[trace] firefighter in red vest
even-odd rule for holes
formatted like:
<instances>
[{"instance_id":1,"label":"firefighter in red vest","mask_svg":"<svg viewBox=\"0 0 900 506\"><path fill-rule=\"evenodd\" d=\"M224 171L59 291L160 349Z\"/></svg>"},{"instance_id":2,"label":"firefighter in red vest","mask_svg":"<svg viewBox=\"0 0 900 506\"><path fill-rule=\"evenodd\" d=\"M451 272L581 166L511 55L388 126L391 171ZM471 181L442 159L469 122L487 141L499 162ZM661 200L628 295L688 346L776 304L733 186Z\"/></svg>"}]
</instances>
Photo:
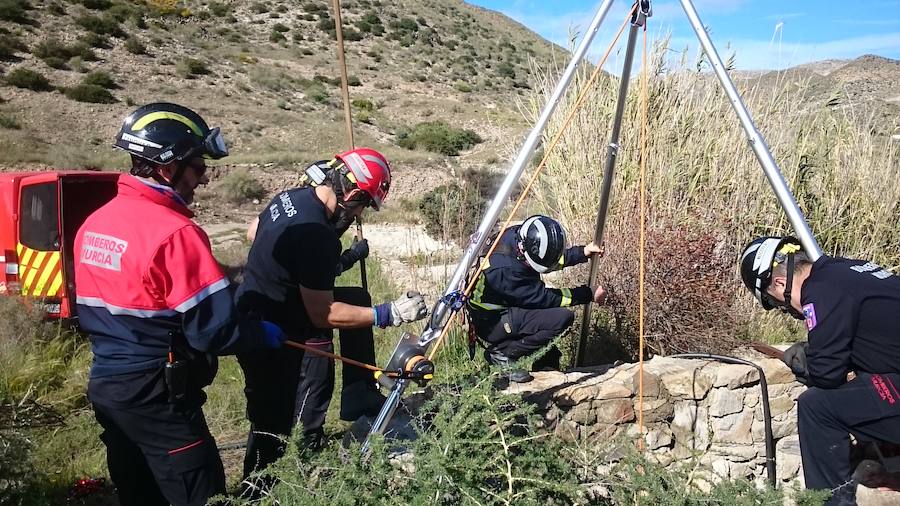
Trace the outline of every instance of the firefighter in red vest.
<instances>
[{"instance_id":1,"label":"firefighter in red vest","mask_svg":"<svg viewBox=\"0 0 900 506\"><path fill-rule=\"evenodd\" d=\"M279 347L286 337L279 327L267 321L236 318L229 282L213 256L207 235L192 220L189 208L196 186L207 183L205 159L219 159L229 154L218 128L210 129L197 113L176 104L154 103L142 107L125 119L114 145L132 155L131 175L120 176L117 196L86 219L75 238L76 299L80 325L90 336L94 358L87 391L102 432L110 475L123 505L202 505L211 496L225 492L225 477L221 460L201 409L206 397L202 388L211 383L217 369L216 356L249 349Z\"/></svg>"}]
</instances>

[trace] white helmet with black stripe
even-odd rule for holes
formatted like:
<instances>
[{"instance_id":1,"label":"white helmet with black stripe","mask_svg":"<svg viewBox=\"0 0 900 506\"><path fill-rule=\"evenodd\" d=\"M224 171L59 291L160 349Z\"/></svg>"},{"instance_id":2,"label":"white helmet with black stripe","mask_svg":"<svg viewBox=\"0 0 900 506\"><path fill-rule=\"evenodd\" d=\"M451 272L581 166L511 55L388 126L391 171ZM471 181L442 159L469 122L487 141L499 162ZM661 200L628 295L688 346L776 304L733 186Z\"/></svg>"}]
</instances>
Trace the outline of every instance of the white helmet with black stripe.
<instances>
[{"instance_id":1,"label":"white helmet with black stripe","mask_svg":"<svg viewBox=\"0 0 900 506\"><path fill-rule=\"evenodd\" d=\"M536 215L526 219L519 228L518 237L520 248L527 264L538 273L545 273L558 267L566 246L566 235L565 231L559 222L546 216Z\"/></svg>"},{"instance_id":2,"label":"white helmet with black stripe","mask_svg":"<svg viewBox=\"0 0 900 506\"><path fill-rule=\"evenodd\" d=\"M743 282L747 288L760 303L765 310L769 310L779 307L795 317L799 317L790 305L791 289L791 280L793 276L793 258L796 253L802 250L802 245L796 238L788 236L781 237L775 236L768 236L755 239L745 248L741 258L740 269ZM783 304L768 294L767 290L772 279L773 268L780 263L786 263L788 280L784 295L786 300Z\"/></svg>"}]
</instances>

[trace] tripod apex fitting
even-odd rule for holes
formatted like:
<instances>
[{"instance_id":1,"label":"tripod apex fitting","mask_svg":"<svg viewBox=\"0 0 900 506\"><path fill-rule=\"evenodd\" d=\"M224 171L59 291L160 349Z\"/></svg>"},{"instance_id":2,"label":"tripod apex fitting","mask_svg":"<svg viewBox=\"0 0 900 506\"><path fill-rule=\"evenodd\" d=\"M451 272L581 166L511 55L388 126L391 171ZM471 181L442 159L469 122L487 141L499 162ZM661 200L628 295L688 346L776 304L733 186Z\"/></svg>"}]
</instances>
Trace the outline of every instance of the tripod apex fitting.
<instances>
[{"instance_id":1,"label":"tripod apex fitting","mask_svg":"<svg viewBox=\"0 0 900 506\"><path fill-rule=\"evenodd\" d=\"M631 25L639 27L644 27L646 23L646 19L652 16L652 9L650 0L637 0L635 3L635 9L631 19Z\"/></svg>"}]
</instances>

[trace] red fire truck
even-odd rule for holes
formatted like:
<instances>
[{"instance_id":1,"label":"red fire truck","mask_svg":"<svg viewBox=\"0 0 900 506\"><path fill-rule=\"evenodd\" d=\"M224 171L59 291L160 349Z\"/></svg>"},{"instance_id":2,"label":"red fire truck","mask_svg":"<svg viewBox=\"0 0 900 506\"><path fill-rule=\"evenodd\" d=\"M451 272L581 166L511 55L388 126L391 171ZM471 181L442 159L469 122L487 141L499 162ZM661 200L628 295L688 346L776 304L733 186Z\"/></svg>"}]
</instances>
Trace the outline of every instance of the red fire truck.
<instances>
[{"instance_id":1,"label":"red fire truck","mask_svg":"<svg viewBox=\"0 0 900 506\"><path fill-rule=\"evenodd\" d=\"M77 230L88 215L115 196L119 173L90 171L0 172L0 273L0 294L21 295L41 305L51 317L64 318L74 317L74 269L72 248Z\"/></svg>"}]
</instances>

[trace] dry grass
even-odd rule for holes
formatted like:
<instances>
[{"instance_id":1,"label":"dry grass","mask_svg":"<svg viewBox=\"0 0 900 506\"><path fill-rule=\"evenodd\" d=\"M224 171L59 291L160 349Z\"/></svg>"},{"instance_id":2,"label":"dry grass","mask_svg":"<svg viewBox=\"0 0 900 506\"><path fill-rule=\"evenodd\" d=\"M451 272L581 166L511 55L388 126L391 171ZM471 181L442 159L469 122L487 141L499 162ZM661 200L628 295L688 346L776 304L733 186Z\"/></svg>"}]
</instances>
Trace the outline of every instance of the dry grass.
<instances>
[{"instance_id":1,"label":"dry grass","mask_svg":"<svg viewBox=\"0 0 900 506\"><path fill-rule=\"evenodd\" d=\"M750 308L751 301L743 292L735 266L742 247L755 235L790 233L790 228L750 148L725 95L712 75L684 62L667 69L663 57L668 51L664 42L653 49L650 67L648 161L648 331L653 352L723 350L734 341L715 338L724 333L734 337L749 332L785 337L797 332L797 328ZM837 110L809 99L809 83L784 73L774 87L738 87L826 253L869 258L895 269L900 263L900 236L895 230L900 211L900 185L892 184L898 167L897 146L868 134L865 118L854 117L854 109ZM585 105L552 154L533 195L546 212L560 217L576 241L592 237L609 129L616 99L617 80L608 76L592 89ZM638 246L639 84L635 81L627 103L613 196L606 230L607 258L601 263L602 280L616 293L612 313L632 323L636 317ZM586 85L586 74L578 77L545 135L545 142L556 135L577 94ZM533 119L557 79L557 73L540 73L538 91L523 108Z\"/></svg>"}]
</instances>

